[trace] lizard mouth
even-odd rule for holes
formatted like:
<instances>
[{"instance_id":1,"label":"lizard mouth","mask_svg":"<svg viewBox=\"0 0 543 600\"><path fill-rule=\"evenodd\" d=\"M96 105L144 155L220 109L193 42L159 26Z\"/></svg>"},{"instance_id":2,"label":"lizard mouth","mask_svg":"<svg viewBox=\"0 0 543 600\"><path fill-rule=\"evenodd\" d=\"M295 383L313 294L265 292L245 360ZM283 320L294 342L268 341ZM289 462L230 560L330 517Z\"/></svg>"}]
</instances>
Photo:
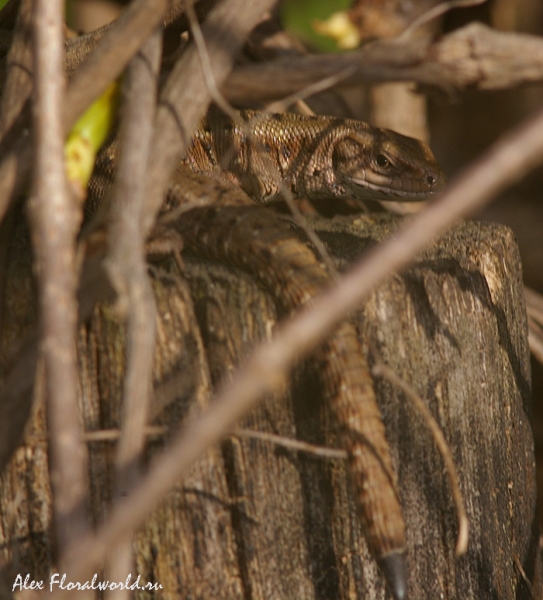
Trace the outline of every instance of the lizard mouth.
<instances>
[{"instance_id":1,"label":"lizard mouth","mask_svg":"<svg viewBox=\"0 0 543 600\"><path fill-rule=\"evenodd\" d=\"M347 188L358 198L363 199L388 200L393 201L399 199L406 201L419 201L427 199L440 193L445 189L446 179L442 172L427 172L423 178L409 179L410 178L395 179L384 177L379 174L366 171L362 177L349 177L345 183Z\"/></svg>"}]
</instances>

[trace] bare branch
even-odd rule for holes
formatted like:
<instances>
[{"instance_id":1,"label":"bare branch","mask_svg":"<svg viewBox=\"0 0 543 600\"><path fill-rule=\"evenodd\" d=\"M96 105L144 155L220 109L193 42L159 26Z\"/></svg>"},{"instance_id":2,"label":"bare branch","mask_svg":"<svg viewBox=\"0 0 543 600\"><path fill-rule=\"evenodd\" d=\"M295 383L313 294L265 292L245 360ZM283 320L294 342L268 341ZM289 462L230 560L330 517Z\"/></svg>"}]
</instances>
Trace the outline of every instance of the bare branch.
<instances>
[{"instance_id":1,"label":"bare branch","mask_svg":"<svg viewBox=\"0 0 543 600\"><path fill-rule=\"evenodd\" d=\"M525 293L526 307L528 318L528 326L529 330L528 335L530 349L535 358L543 365L543 296L528 287L524 288Z\"/></svg>"},{"instance_id":2,"label":"bare branch","mask_svg":"<svg viewBox=\"0 0 543 600\"><path fill-rule=\"evenodd\" d=\"M339 449L320 446L306 442L270 433L238 428L233 435L234 437L255 439L274 444L285 448L291 450L302 452L316 456L331 459L348 460L348 454L346 450Z\"/></svg>"},{"instance_id":3,"label":"bare branch","mask_svg":"<svg viewBox=\"0 0 543 600\"><path fill-rule=\"evenodd\" d=\"M140 477L139 463L145 443L145 432L152 381L152 371L155 347L155 315L156 309L153 292L148 276L145 255L145 239L142 228L150 144L153 132L162 43L161 31L157 30L131 62L126 77L124 115L120 138L121 152L116 183L116 192L112 204L112 220L109 230L109 253L106 259L106 267L118 295L118 304L127 310L127 366L124 382L122 435L117 449L116 460L117 479L116 498L126 496ZM122 581L132 569L131 536L127 537L118 543L111 555L109 575L113 581ZM130 590L115 590L112 595L116 598L128 598Z\"/></svg>"},{"instance_id":4,"label":"bare branch","mask_svg":"<svg viewBox=\"0 0 543 600\"><path fill-rule=\"evenodd\" d=\"M234 104L276 99L288 96L346 69L352 72L343 80L342 85L349 86L365 83L392 81L413 81L423 85L438 87L446 90L472 88L484 90L503 89L530 82L543 80L543 41L540 37L521 34L496 32L479 23L472 23L445 36L435 43L425 40L413 40L402 42L396 40L378 41L368 44L357 51L341 54L291 57L260 64L249 64L236 67L221 92Z\"/></svg>"},{"instance_id":5,"label":"bare branch","mask_svg":"<svg viewBox=\"0 0 543 600\"><path fill-rule=\"evenodd\" d=\"M75 44L72 48L72 53L68 58L68 66L82 62L81 52L87 60L78 70L71 81L66 94L66 103L63 115L63 133L67 131L86 108L103 93L109 83L118 77L134 54L160 23L168 6L168 0L134 0L113 26L107 28L100 44L88 58L88 44L84 52ZM26 183L32 160L31 143L21 124L14 137L15 141L3 156L0 165L0 220L2 220L12 199Z\"/></svg>"},{"instance_id":6,"label":"bare branch","mask_svg":"<svg viewBox=\"0 0 543 600\"><path fill-rule=\"evenodd\" d=\"M204 115L211 99L210 93L205 84L204 72L197 47L193 43L186 50L174 68L163 90L159 103L155 136L152 149L153 160L150 170L145 228L148 233L154 223L156 215L162 203L163 195L172 172L189 145L192 135L200 120ZM225 0L212 11L202 29L203 36L206 42L208 56L214 82L220 88L230 73L236 56L247 36L274 4L274 0L264 0L248 3L241 0Z\"/></svg>"},{"instance_id":7,"label":"bare branch","mask_svg":"<svg viewBox=\"0 0 543 600\"><path fill-rule=\"evenodd\" d=\"M113 80L119 76L129 61L162 21L168 7L168 0L134 0L106 33L99 44L73 76L66 94L66 107L64 117L64 125L67 130L90 103L99 97Z\"/></svg>"},{"instance_id":8,"label":"bare branch","mask_svg":"<svg viewBox=\"0 0 543 600\"><path fill-rule=\"evenodd\" d=\"M70 549L87 530L85 505L86 491L86 450L81 437L78 406L78 381L75 339L77 322L75 244L82 213L69 194L65 177L62 114L64 94L63 0L37 0L34 9L34 55L35 89L34 118L36 133L35 171L32 196L29 205L40 295L41 346L44 359L48 408L54 512L62 565L67 560Z\"/></svg>"},{"instance_id":9,"label":"bare branch","mask_svg":"<svg viewBox=\"0 0 543 600\"><path fill-rule=\"evenodd\" d=\"M22 0L13 40L7 60L7 74L2 93L2 98L0 128L0 137L3 138L5 134L19 115L32 90L32 72L33 68L32 57L31 30L32 9L34 5L33 0Z\"/></svg>"}]
</instances>

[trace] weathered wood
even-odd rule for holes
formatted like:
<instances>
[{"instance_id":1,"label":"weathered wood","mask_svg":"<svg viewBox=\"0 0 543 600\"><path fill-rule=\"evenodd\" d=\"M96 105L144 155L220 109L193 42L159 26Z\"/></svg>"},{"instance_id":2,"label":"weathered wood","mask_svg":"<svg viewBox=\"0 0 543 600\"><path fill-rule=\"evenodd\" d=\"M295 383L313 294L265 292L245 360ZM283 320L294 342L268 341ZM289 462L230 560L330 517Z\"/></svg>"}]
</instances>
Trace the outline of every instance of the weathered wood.
<instances>
[{"instance_id":1,"label":"weathered wood","mask_svg":"<svg viewBox=\"0 0 543 600\"><path fill-rule=\"evenodd\" d=\"M454 558L457 528L448 478L429 431L417 411L391 383L379 377L375 383L392 450L407 524L410 598L527 599L531 597L515 562L533 579L537 541L535 526L535 475L531 431L529 362L519 257L511 231L501 226L465 223L443 238L404 274L395 276L370 297L355 319L372 364L378 355L421 394L443 429L455 459L470 522L470 544L466 557ZM207 454L135 536L136 568L143 580L161 583L165 591L155 597L298 599L360 598L383 599L390 597L362 536L345 463L287 450L266 441L233 437ZM154 265L153 274L160 316L155 373L155 423L171 426L207 401L209 387L233 368L257 340L271 335L277 314L271 301L246 274L187 256L184 266L191 293L177 276L168 259ZM4 559L12 561L11 573L30 573L34 579L45 578L53 562L44 424L39 409L25 446L19 449L2 481L0 500L0 542ZM82 407L87 431L119 426L124 334L112 307L101 307L81 333ZM267 400L247 418L242 426L320 444L337 445L309 361L296 369L291 392ZM315 222L322 238L343 267L392 231L398 222L386 216ZM96 520L106 514L113 474L111 441L91 443L92 507ZM163 443L154 437L149 448L151 454Z\"/></svg>"}]
</instances>

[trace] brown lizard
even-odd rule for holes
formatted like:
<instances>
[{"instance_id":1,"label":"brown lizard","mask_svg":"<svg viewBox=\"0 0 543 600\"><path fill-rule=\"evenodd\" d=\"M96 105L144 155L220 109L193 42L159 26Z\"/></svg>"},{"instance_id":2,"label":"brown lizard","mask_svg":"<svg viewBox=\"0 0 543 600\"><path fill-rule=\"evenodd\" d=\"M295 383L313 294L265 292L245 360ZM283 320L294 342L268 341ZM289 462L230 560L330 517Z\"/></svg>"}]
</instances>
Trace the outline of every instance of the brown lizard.
<instances>
[{"instance_id":1,"label":"brown lizard","mask_svg":"<svg viewBox=\"0 0 543 600\"><path fill-rule=\"evenodd\" d=\"M422 143L388 131L376 129L360 121L290 115L266 115L248 111L240 112L240 123L235 123L213 110L195 134L189 153L172 180L162 214L165 218L179 205L195 202L205 205L186 212L172 223L182 235L186 251L236 266L250 273L271 295L281 312L290 313L306 304L331 282L330 276L309 248L297 238L286 222L265 208L255 206L239 188L259 203L278 199L284 186L295 196L311 199L347 197L416 200L427 198L444 187L444 176L430 150ZM353 482L369 547L380 565L396 600L406 598L407 580L405 528L389 451L367 364L354 328L346 320L316 352L313 358L342 440L349 454ZM90 186L92 203L102 196L115 164L114 151L109 151L98 165L97 176ZM218 183L209 182L209 177L217 179Z\"/></svg>"},{"instance_id":2,"label":"brown lizard","mask_svg":"<svg viewBox=\"0 0 543 600\"><path fill-rule=\"evenodd\" d=\"M252 111L239 112L239 120L235 122L216 110L211 110L194 135L192 144L184 163L196 171L239 186L256 202L267 202L280 198L283 185L296 196L312 200L319 199L348 198L380 200L421 201L443 190L446 178L427 144L391 131L373 127L362 121L321 116L302 116L294 114L269 115Z\"/></svg>"}]
</instances>

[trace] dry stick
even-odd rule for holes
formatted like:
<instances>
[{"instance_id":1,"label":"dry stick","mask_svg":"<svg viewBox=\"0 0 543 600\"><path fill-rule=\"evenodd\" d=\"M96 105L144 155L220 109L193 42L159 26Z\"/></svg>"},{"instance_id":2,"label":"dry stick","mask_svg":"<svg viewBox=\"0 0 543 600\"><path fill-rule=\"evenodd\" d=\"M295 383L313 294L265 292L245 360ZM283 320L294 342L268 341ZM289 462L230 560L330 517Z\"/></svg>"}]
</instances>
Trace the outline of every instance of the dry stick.
<instances>
[{"instance_id":1,"label":"dry stick","mask_svg":"<svg viewBox=\"0 0 543 600\"><path fill-rule=\"evenodd\" d=\"M302 101L312 96L328 90L340 84L348 77L354 73L355 69L352 66L331 76L314 83L303 89L302 89L291 95L273 102L265 107L265 112L269 114L286 112L289 107ZM304 114L315 117L315 113L304 103Z\"/></svg>"},{"instance_id":2,"label":"dry stick","mask_svg":"<svg viewBox=\"0 0 543 600\"><path fill-rule=\"evenodd\" d=\"M220 93L213 73L213 69L207 49L204 35L199 23L193 6L188 6L186 12L190 26L190 28L198 54L206 87L211 98L220 109L239 125L241 121L237 112L224 98Z\"/></svg>"},{"instance_id":3,"label":"dry stick","mask_svg":"<svg viewBox=\"0 0 543 600\"><path fill-rule=\"evenodd\" d=\"M526 303L526 307L528 318L528 339L531 352L538 361L543 365L543 296L531 289L525 286L524 291Z\"/></svg>"},{"instance_id":4,"label":"dry stick","mask_svg":"<svg viewBox=\"0 0 543 600\"><path fill-rule=\"evenodd\" d=\"M161 95L152 152L154 158L151 168L148 190L148 205L145 229L149 234L154 224L156 215L162 205L163 195L171 175L179 160L188 148L193 133L206 111L210 101L210 94L204 83L205 79L197 48L192 44L185 51L171 73ZM230 73L236 55L247 36L274 4L274 0L261 0L248 3L241 0L225 0L214 8L202 28L203 34L207 42L207 52L211 65L213 78L217 86L221 87Z\"/></svg>"},{"instance_id":5,"label":"dry stick","mask_svg":"<svg viewBox=\"0 0 543 600\"><path fill-rule=\"evenodd\" d=\"M85 432L83 435L83 439L86 443L117 442L120 438L122 434L121 430L117 429L107 429L103 430L98 430ZM167 434L169 430L166 426L146 426L143 431L146 437L155 436L163 436Z\"/></svg>"},{"instance_id":6,"label":"dry stick","mask_svg":"<svg viewBox=\"0 0 543 600\"><path fill-rule=\"evenodd\" d=\"M525 571L519 558L517 554L513 552L512 557L513 561L521 576L523 580L530 595L530 598L535 599L536 597L534 592L534 588L528 576Z\"/></svg>"},{"instance_id":7,"label":"dry stick","mask_svg":"<svg viewBox=\"0 0 543 600\"><path fill-rule=\"evenodd\" d=\"M397 41L403 41L412 37L415 32L426 24L435 19L454 9L476 6L487 2L487 0L449 0L432 7L423 13L418 17L399 35L394 38Z\"/></svg>"},{"instance_id":8,"label":"dry stick","mask_svg":"<svg viewBox=\"0 0 543 600\"><path fill-rule=\"evenodd\" d=\"M444 36L437 42L415 39L404 42L385 40L369 43L358 50L338 55L312 55L237 66L221 91L225 97L234 104L241 104L249 99L254 102L284 97L347 68L353 69L352 74L346 78L343 84L347 86L388 81L411 81L448 90L469 88L482 89L504 89L528 82L541 81L543 77L543 41L541 37L519 34L498 32L478 23L473 23Z\"/></svg>"},{"instance_id":9,"label":"dry stick","mask_svg":"<svg viewBox=\"0 0 543 600\"><path fill-rule=\"evenodd\" d=\"M100 96L111 82L119 76L131 58L160 23L168 6L168 0L135 0L123 13L116 23L104 35L99 46L90 55L77 71L66 92L66 102L63 117L63 133L69 130L79 116L94 100ZM26 134L21 135L3 158L0 167L0 221L2 220L11 201L25 184L32 160L32 145ZM76 61L77 55L70 60Z\"/></svg>"},{"instance_id":10,"label":"dry stick","mask_svg":"<svg viewBox=\"0 0 543 600\"><path fill-rule=\"evenodd\" d=\"M123 387L122 435L116 452L116 498L125 497L140 478L139 462L145 443L145 432L152 381L152 371L155 348L156 321L155 316L156 308L153 292L147 272L144 247L145 243L141 225L145 199L146 176L154 121L162 45L162 31L157 29L129 65L124 89L125 100L120 138L121 152L111 212L112 220L108 235L109 252L106 258L106 268L118 296L118 305L127 312L126 355L127 365ZM128 536L119 541L110 556L108 576L112 581L124 581L132 569L132 538ZM117 589L108 595L117 599L128 598L131 592L127 589Z\"/></svg>"},{"instance_id":11,"label":"dry stick","mask_svg":"<svg viewBox=\"0 0 543 600\"><path fill-rule=\"evenodd\" d=\"M71 548L87 530L85 503L87 489L86 480L86 448L82 442L77 401L78 385L76 350L75 344L77 320L75 252L76 235L80 222L80 214L69 193L65 177L62 117L64 86L63 0L36 0L34 11L34 54L35 88L34 120L36 133L35 174L29 208L31 218L32 236L37 264L41 325L41 347L45 368L51 453L51 477L54 512L61 564L68 560Z\"/></svg>"},{"instance_id":12,"label":"dry stick","mask_svg":"<svg viewBox=\"0 0 543 600\"><path fill-rule=\"evenodd\" d=\"M256 439L277 445L288 449L306 453L316 456L331 459L348 460L348 454L346 450L332 448L321 446L274 434L252 430L237 428L233 434L233 437L243 438Z\"/></svg>"},{"instance_id":13,"label":"dry stick","mask_svg":"<svg viewBox=\"0 0 543 600\"><path fill-rule=\"evenodd\" d=\"M34 4L33 0L22 0L14 34L14 39L7 58L7 75L3 88L0 121L0 139L17 118L30 95L32 90L32 77L33 63L31 39L32 11Z\"/></svg>"},{"instance_id":14,"label":"dry stick","mask_svg":"<svg viewBox=\"0 0 543 600\"><path fill-rule=\"evenodd\" d=\"M397 376L395 372L380 360L372 367L372 375L377 376L382 376L401 389L423 418L433 437L436 445L444 461L450 482L453 500L456 508L458 524L458 534L455 554L457 558L467 551L469 534L469 524L460 489L458 476L453 457L442 431L421 397L404 380Z\"/></svg>"},{"instance_id":15,"label":"dry stick","mask_svg":"<svg viewBox=\"0 0 543 600\"><path fill-rule=\"evenodd\" d=\"M248 122L244 121L236 110L227 101L218 89L213 73L205 41L193 7L187 7L187 14L195 44L199 55L205 82L211 98L215 103L244 133L248 139L255 141L252 135L252 126L265 116L256 116ZM262 160L266 162L270 173L274 173L278 181L278 188L286 203L297 225L303 230L325 264L329 274L333 277L337 276L337 270L325 246L315 232L309 225L294 201L293 195L287 185L280 181L280 175L276 166L263 149L259 148ZM225 166L231 161L231 154L235 151L233 145L225 155ZM330 87L337 82L337 74L333 82L330 82Z\"/></svg>"},{"instance_id":16,"label":"dry stick","mask_svg":"<svg viewBox=\"0 0 543 600\"><path fill-rule=\"evenodd\" d=\"M66 108L64 118L65 129L68 129L89 104L100 96L111 82L121 74L129 61L162 21L168 7L168 0L134 0L121 15L113 26L105 34L100 43L76 72L71 81L66 96Z\"/></svg>"},{"instance_id":17,"label":"dry stick","mask_svg":"<svg viewBox=\"0 0 543 600\"><path fill-rule=\"evenodd\" d=\"M321 446L295 439L264 432L240 428L236 428L231 437L254 439L276 445L287 449L305 453L324 458L330 459L347 460L348 456L347 451L340 449ZM122 432L118 429L107 429L105 430L97 430L84 433L83 438L86 443L115 442L119 440ZM165 436L170 430L164 426L145 426L144 433L146 437Z\"/></svg>"},{"instance_id":18,"label":"dry stick","mask_svg":"<svg viewBox=\"0 0 543 600\"><path fill-rule=\"evenodd\" d=\"M207 449L233 430L236 422L264 396L283 384L290 366L324 338L345 315L357 308L362 300L391 274L406 266L433 238L455 223L483 206L500 190L521 177L543 160L543 110L496 144L451 184L449 191L402 227L393 239L372 250L349 271L335 286L318 298L294 319L278 327L273 340L258 347L238 370L232 381L221 389L209 408L186 424L167 450L152 463L152 467L130 497L113 507L108 520L94 535L86 537L74 551L69 565L82 581L96 566L117 538L136 528L178 480Z\"/></svg>"}]
</instances>

